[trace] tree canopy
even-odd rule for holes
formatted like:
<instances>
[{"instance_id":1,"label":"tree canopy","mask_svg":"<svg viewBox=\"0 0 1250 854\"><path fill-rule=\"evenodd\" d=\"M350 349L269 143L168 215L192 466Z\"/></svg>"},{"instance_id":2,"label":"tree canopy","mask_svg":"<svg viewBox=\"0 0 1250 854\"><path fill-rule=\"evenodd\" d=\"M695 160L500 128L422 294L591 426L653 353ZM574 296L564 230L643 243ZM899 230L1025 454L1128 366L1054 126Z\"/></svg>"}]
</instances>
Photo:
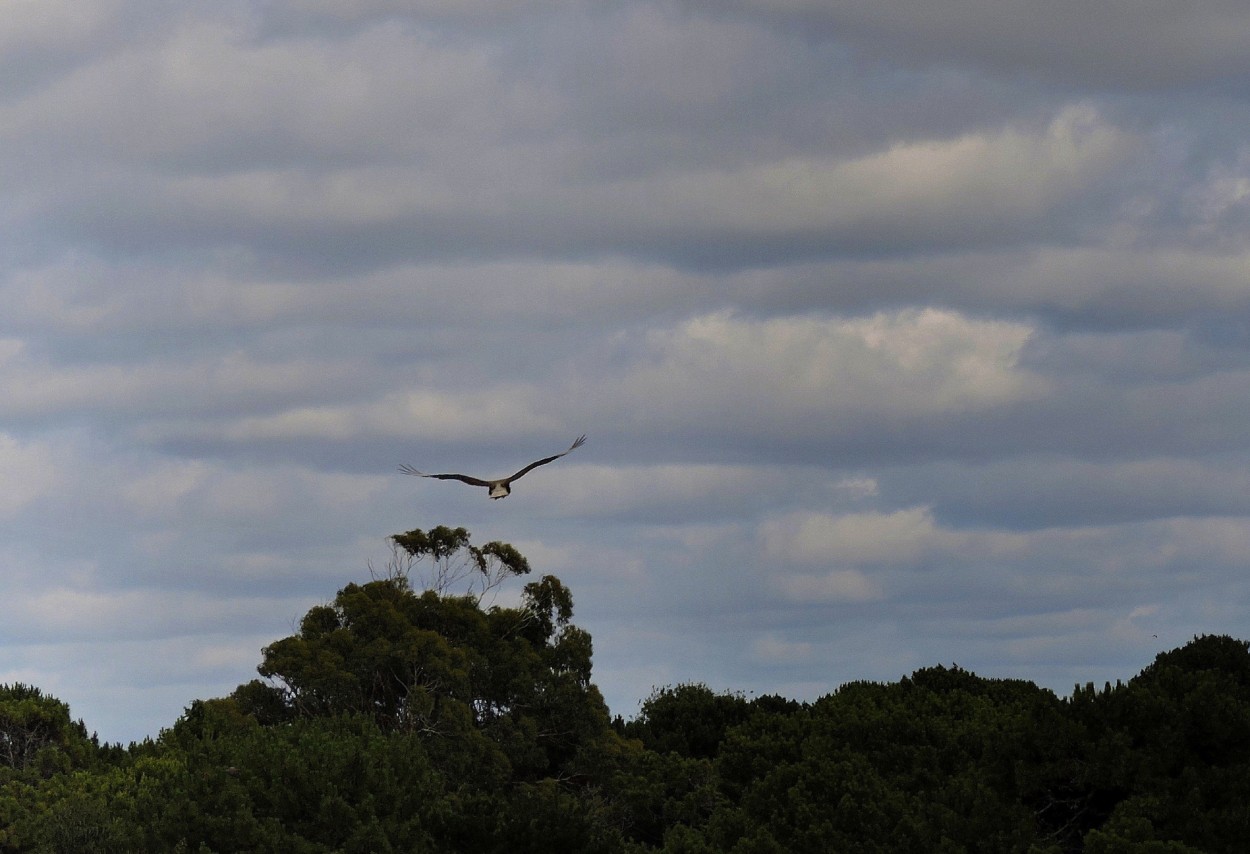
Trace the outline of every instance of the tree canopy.
<instances>
[{"instance_id":1,"label":"tree canopy","mask_svg":"<svg viewBox=\"0 0 1250 854\"><path fill-rule=\"evenodd\" d=\"M573 593L552 575L526 584L515 607L483 606L483 594L504 580L530 572L525 558L504 542L475 547L465 529L438 528L398 535L394 541L413 562L428 561L416 590L410 563L398 563L386 577L345 585L331 601L308 610L295 633L263 648L256 678L223 698L196 700L160 737L127 747L99 744L63 703L28 685L0 685L0 852L407 852L411 851L762 852L888 851L1155 852L1241 852L1250 827L1250 643L1225 636L1203 636L1159 656L1135 677L1112 687L1078 686L1067 699L1025 681L983 678L955 666L929 666L891 683L849 682L811 703L717 692L698 682L656 689L632 721L612 720L591 678L592 638L573 623Z\"/></svg>"}]
</instances>

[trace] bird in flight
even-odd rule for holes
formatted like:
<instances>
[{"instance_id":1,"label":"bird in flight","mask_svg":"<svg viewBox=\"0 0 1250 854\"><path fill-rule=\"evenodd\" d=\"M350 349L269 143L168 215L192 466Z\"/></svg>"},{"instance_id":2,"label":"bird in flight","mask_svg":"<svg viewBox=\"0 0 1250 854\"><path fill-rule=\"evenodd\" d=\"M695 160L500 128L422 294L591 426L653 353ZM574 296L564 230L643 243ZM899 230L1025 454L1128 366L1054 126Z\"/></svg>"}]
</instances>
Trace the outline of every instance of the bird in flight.
<instances>
[{"instance_id":1,"label":"bird in flight","mask_svg":"<svg viewBox=\"0 0 1250 854\"><path fill-rule=\"evenodd\" d=\"M509 477L495 480L485 480L461 474L452 473L442 474L429 474L421 472L406 464L400 466L400 471L410 475L447 480L458 480L470 485L488 487L490 499L500 499L508 496L511 491L511 484L533 469L552 462L580 447L586 441L586 436L582 435L565 451L529 464Z\"/></svg>"}]
</instances>

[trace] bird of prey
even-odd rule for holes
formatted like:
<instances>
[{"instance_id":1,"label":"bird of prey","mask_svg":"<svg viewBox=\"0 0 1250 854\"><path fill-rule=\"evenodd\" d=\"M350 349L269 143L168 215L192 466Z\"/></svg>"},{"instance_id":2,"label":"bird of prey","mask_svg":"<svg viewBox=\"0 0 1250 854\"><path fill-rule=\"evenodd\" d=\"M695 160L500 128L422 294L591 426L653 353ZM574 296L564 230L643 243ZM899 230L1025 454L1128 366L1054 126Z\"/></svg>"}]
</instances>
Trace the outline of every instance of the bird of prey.
<instances>
[{"instance_id":1,"label":"bird of prey","mask_svg":"<svg viewBox=\"0 0 1250 854\"><path fill-rule=\"evenodd\" d=\"M429 474L421 472L406 464L400 466L400 471L410 475L448 480L458 480L470 485L488 487L490 499L500 499L508 496L511 491L511 484L533 469L552 462L580 447L586 441L586 436L582 435L565 451L529 464L509 477L495 480L485 480L461 474L452 473L442 474Z\"/></svg>"}]
</instances>

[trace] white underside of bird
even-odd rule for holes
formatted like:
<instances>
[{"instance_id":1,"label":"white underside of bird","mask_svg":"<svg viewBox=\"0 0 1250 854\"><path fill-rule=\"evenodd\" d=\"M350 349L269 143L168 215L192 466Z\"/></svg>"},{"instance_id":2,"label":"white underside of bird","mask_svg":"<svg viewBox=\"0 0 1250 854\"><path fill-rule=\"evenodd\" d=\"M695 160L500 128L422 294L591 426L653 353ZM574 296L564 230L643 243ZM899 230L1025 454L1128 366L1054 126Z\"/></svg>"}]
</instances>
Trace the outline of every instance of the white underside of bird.
<instances>
[{"instance_id":1,"label":"white underside of bird","mask_svg":"<svg viewBox=\"0 0 1250 854\"><path fill-rule=\"evenodd\" d=\"M466 475L455 473L436 474L424 473L406 464L400 466L401 472L409 475L439 479L459 480L469 485L487 487L490 499L500 499L508 496L511 492L511 484L533 469L560 458L581 446L586 441L586 436L582 435L564 452L531 463L509 477L495 480L486 480Z\"/></svg>"}]
</instances>

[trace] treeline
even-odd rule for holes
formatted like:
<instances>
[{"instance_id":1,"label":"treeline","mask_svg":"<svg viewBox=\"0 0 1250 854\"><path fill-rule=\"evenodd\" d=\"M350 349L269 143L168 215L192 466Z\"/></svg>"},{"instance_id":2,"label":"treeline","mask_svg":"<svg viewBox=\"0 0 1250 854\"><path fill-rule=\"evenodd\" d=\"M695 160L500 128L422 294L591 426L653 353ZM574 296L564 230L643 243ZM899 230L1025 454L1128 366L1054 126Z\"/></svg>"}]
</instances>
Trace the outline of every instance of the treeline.
<instances>
[{"instance_id":1,"label":"treeline","mask_svg":"<svg viewBox=\"0 0 1250 854\"><path fill-rule=\"evenodd\" d=\"M552 576L527 585L519 607L481 607L483 592L507 577L529 572L523 558L504 543L474 548L463 529L438 528L395 537L409 563L380 580L346 586L330 604L310 609L296 633L265 648L257 679L224 698L196 701L158 738L125 747L99 744L63 703L27 685L0 686L0 852L654 852L1242 852L1250 833L1250 643L1224 636L1204 636L1163 655L1125 684L1081 687L1065 700L1026 681L985 679L956 667L929 667L891 684L851 683L812 703L716 693L699 684L655 691L633 721L612 720L591 678L591 637L573 624L571 592ZM422 592L407 581L415 564L423 566ZM467 596L452 593L456 584L478 585Z\"/></svg>"}]
</instances>

